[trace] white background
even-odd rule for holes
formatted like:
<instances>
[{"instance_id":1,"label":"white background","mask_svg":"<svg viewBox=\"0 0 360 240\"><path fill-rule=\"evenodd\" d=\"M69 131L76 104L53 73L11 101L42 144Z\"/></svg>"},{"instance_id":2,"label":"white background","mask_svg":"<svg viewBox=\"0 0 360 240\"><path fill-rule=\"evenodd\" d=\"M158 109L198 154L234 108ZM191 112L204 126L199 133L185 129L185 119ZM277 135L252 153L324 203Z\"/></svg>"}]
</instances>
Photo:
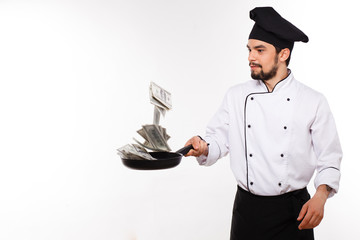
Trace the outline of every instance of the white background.
<instances>
[{"instance_id":1,"label":"white background","mask_svg":"<svg viewBox=\"0 0 360 240\"><path fill-rule=\"evenodd\" d=\"M315 232L317 239L335 240L342 239L359 239L359 169L358 148L359 120L358 107L359 69L358 24L360 20L356 1L345 0L341 1L288 1L224 0L119 0L8 1L0 0L0 231L0 239L50 239L199 240L229 239L232 206L236 187L227 156L211 167L200 167L194 158L185 158L178 167L159 171L136 171L125 168L115 150L131 141L142 124L152 123L153 106L149 103L148 88L152 80L173 94L173 109L160 121L172 137L168 144L175 150L182 147L190 136L204 133L206 124L217 109L226 90L231 86L249 79L246 44L253 22L249 17L249 11L256 6L273 6L278 12L305 32L310 38L310 43L296 43L290 67L298 80L325 94L335 117L344 152L340 193L326 203L325 219ZM314 188L311 182L309 189L313 194Z\"/></svg>"}]
</instances>

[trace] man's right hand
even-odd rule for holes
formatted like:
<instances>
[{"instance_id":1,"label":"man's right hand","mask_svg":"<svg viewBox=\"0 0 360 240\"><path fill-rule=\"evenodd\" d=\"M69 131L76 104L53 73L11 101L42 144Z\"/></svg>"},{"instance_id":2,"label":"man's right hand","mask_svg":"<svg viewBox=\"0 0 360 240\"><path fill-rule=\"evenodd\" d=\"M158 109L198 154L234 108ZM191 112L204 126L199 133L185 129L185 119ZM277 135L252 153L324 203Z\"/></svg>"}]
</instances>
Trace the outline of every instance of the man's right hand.
<instances>
[{"instance_id":1,"label":"man's right hand","mask_svg":"<svg viewBox=\"0 0 360 240\"><path fill-rule=\"evenodd\" d=\"M202 155L208 156L208 144L198 136L194 136L186 142L185 146L192 144L194 149L190 150L185 156L193 156L198 157Z\"/></svg>"}]
</instances>

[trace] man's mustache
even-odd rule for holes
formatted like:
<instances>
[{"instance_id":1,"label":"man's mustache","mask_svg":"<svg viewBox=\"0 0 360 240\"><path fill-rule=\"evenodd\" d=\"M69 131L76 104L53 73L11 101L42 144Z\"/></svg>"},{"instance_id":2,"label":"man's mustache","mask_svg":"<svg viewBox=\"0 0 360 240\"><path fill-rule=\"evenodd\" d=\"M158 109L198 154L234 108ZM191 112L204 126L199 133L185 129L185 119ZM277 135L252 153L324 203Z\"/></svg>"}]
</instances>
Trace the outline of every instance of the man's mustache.
<instances>
[{"instance_id":1,"label":"man's mustache","mask_svg":"<svg viewBox=\"0 0 360 240\"><path fill-rule=\"evenodd\" d=\"M249 63L249 66L254 66L262 68L263 67L259 64L253 63Z\"/></svg>"}]
</instances>

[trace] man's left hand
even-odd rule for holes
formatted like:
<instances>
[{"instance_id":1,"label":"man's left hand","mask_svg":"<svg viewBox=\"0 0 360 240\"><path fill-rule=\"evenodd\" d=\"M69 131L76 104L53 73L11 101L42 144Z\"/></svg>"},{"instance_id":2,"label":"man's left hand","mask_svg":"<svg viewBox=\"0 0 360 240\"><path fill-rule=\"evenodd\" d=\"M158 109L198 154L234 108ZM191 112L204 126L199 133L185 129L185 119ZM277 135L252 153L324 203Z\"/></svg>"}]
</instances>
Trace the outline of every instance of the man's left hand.
<instances>
[{"instance_id":1,"label":"man's left hand","mask_svg":"<svg viewBox=\"0 0 360 240\"><path fill-rule=\"evenodd\" d=\"M309 201L304 204L301 210L297 219L299 221L303 220L302 221L298 227L300 230L305 229L310 229L314 228L319 225L323 218L324 214L324 206L329 194L329 190L327 192L326 185L322 185L320 186L319 186L315 194Z\"/></svg>"}]
</instances>

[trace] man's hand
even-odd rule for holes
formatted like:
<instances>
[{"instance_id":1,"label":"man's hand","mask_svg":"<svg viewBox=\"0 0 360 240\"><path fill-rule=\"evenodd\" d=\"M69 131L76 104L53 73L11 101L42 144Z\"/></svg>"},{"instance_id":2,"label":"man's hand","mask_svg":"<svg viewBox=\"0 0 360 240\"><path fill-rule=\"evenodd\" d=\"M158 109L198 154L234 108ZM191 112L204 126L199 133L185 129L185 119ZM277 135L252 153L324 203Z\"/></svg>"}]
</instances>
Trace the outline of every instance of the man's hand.
<instances>
[{"instance_id":1,"label":"man's hand","mask_svg":"<svg viewBox=\"0 0 360 240\"><path fill-rule=\"evenodd\" d=\"M190 150L185 156L193 156L198 157L202 155L208 156L208 147L206 142L199 137L197 136L195 136L186 142L185 146L192 144L194 149Z\"/></svg>"},{"instance_id":2,"label":"man's hand","mask_svg":"<svg viewBox=\"0 0 360 240\"><path fill-rule=\"evenodd\" d=\"M323 218L324 214L324 206L330 192L327 190L327 186L325 185L320 185L317 190L315 194L309 201L304 204L301 210L297 219L299 221L303 220L302 221L298 227L300 230L305 229L310 229L314 228L319 225Z\"/></svg>"}]
</instances>

